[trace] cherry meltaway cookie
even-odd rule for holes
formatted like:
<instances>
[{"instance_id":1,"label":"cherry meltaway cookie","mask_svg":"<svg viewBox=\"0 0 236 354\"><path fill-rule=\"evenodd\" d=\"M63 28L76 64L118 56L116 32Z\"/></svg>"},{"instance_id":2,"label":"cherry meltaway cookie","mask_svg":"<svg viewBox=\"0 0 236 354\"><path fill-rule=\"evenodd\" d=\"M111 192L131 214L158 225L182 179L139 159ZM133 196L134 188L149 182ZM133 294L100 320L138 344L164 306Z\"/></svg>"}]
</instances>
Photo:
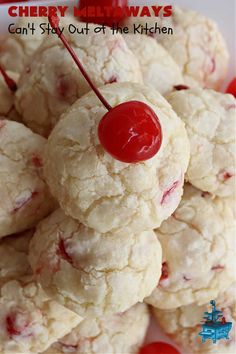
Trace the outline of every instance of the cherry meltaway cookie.
<instances>
[{"instance_id":1,"label":"cherry meltaway cookie","mask_svg":"<svg viewBox=\"0 0 236 354\"><path fill-rule=\"evenodd\" d=\"M74 63L66 48L61 43L57 36L52 36L44 41L42 45L33 57L29 69L22 74L19 83L19 88L16 95L16 106L25 124L37 133L47 136L62 114L81 96L90 91L90 87ZM125 42L124 38L119 34L113 34L108 27L105 34L98 34L94 33L95 25L89 24L90 30L88 34L70 34L64 31L65 35L93 82L98 86L108 83L129 81L138 82L142 82L142 76L138 60L128 47Z\"/></svg>"},{"instance_id":2,"label":"cherry meltaway cookie","mask_svg":"<svg viewBox=\"0 0 236 354\"><path fill-rule=\"evenodd\" d=\"M232 95L220 93L206 89L197 88L193 89L172 92L167 98L169 102L180 118L185 122L190 142L190 161L186 175L186 179L192 184L200 189L222 197L231 196L235 194L235 177L236 157L235 153L236 147L235 143L236 129L235 121L236 109L236 100Z\"/></svg>"},{"instance_id":3,"label":"cherry meltaway cookie","mask_svg":"<svg viewBox=\"0 0 236 354\"><path fill-rule=\"evenodd\" d=\"M150 85L162 94L165 94L173 90L174 86L181 84L183 84L184 80L182 76L181 71L178 65L163 47L153 38L147 36L135 34L124 35L125 40L129 47L134 53L139 60L143 76L144 83Z\"/></svg>"},{"instance_id":4,"label":"cherry meltaway cookie","mask_svg":"<svg viewBox=\"0 0 236 354\"><path fill-rule=\"evenodd\" d=\"M219 89L224 79L227 72L229 57L228 50L224 39L221 34L217 25L214 21L194 11L183 9L176 6L173 9L173 14L169 17L138 17L129 18L128 25L132 30L134 22L136 25L139 23L145 26L147 22L149 27L154 26L156 22L161 28L165 27L173 30L173 34L155 33L151 34L159 43L163 45L179 66L184 77L186 84L194 87L199 85L203 87Z\"/></svg>"},{"instance_id":5,"label":"cherry meltaway cookie","mask_svg":"<svg viewBox=\"0 0 236 354\"><path fill-rule=\"evenodd\" d=\"M16 110L15 107L14 103L15 95L9 88L3 78L1 74L0 75L0 117L7 117L8 119L20 121L20 119L19 115ZM7 75L16 82L18 81L19 75L19 74L9 71L7 71Z\"/></svg>"},{"instance_id":6,"label":"cherry meltaway cookie","mask_svg":"<svg viewBox=\"0 0 236 354\"><path fill-rule=\"evenodd\" d=\"M220 294L216 301L216 305L223 313L225 320L233 323L232 328L229 334L229 340L221 340L214 344L209 340L202 344L201 338L198 334L202 329L201 324L203 321L203 316L205 311L212 311L210 304L199 306L195 304L180 307L174 310L167 310L153 309L153 312L159 324L167 334L189 353L204 354L216 353L219 354L234 354L236 351L236 327L236 309L235 302L236 282L224 293Z\"/></svg>"},{"instance_id":7,"label":"cherry meltaway cookie","mask_svg":"<svg viewBox=\"0 0 236 354\"><path fill-rule=\"evenodd\" d=\"M49 299L39 284L34 279L27 258L29 242L34 231L28 231L28 232L8 237L0 242L0 353L5 354L16 353L14 354L37 353L46 350L51 344L61 337L69 333L75 327L79 324L82 319L77 315L54 301Z\"/></svg>"},{"instance_id":8,"label":"cherry meltaway cookie","mask_svg":"<svg viewBox=\"0 0 236 354\"><path fill-rule=\"evenodd\" d=\"M50 296L65 306L83 316L109 314L124 311L139 301L143 301L144 297L151 293L160 277L161 269L161 247L153 231L145 231L136 234L124 229L113 233L101 234L84 226L77 221L67 216L59 209L37 225L36 231L30 245L29 261L33 270L44 289Z\"/></svg>"},{"instance_id":9,"label":"cherry meltaway cookie","mask_svg":"<svg viewBox=\"0 0 236 354\"><path fill-rule=\"evenodd\" d=\"M154 89L142 85L131 83L121 83L103 86L100 90L112 107L122 102L136 100L144 102L150 106L158 116L162 129L163 138L161 148L153 158L140 163L124 163L117 160L107 154L99 142L97 130L99 122L106 112L104 107L92 92L77 101L65 114L54 129L49 138L46 149L45 158L45 175L53 194L67 214L86 225L103 233L122 227L129 227L135 231L140 231L155 228L175 210L181 200L184 176L189 160L189 144L184 125L164 98Z\"/></svg>"},{"instance_id":10,"label":"cherry meltaway cookie","mask_svg":"<svg viewBox=\"0 0 236 354\"><path fill-rule=\"evenodd\" d=\"M68 335L61 339L50 347L44 354L62 354L67 353L82 354L86 353L95 354L100 354L109 353L116 354L125 353L136 354L144 339L149 322L149 313L147 307L143 304L139 303L126 311L126 312L100 318L93 318L89 317L85 319Z\"/></svg>"},{"instance_id":11,"label":"cherry meltaway cookie","mask_svg":"<svg viewBox=\"0 0 236 354\"><path fill-rule=\"evenodd\" d=\"M49 213L53 208L55 203L50 195L48 188L44 180L42 169L42 156L46 141L45 139L38 135L33 133L27 128L21 124L16 122L0 119L0 201L0 238L5 236L31 228L41 219Z\"/></svg>"},{"instance_id":12,"label":"cherry meltaway cookie","mask_svg":"<svg viewBox=\"0 0 236 354\"><path fill-rule=\"evenodd\" d=\"M216 298L219 292L223 291L235 280L235 275L232 270L235 266L235 231L233 215L231 209L223 199L216 198L214 199L209 195L200 191L189 185L186 185L184 195L179 206L170 218L162 223L161 227L156 230L156 234L161 244L163 252L162 275L159 283L151 295L145 300L156 308L167 309L176 308L183 305L187 305L195 302L200 305L206 303L212 299Z\"/></svg>"},{"instance_id":13,"label":"cherry meltaway cookie","mask_svg":"<svg viewBox=\"0 0 236 354\"><path fill-rule=\"evenodd\" d=\"M15 235L9 236L0 241L0 286L10 280L16 279L20 277L20 276L31 275L32 273L27 257L29 244L31 238L33 234L34 230L29 230Z\"/></svg>"}]
</instances>

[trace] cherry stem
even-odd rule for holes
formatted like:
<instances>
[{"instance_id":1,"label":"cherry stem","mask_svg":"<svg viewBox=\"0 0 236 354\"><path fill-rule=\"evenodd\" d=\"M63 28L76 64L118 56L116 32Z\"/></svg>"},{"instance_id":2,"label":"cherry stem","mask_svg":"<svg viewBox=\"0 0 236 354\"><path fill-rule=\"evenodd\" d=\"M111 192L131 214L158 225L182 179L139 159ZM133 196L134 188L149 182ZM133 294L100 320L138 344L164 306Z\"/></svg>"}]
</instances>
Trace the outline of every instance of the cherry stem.
<instances>
[{"instance_id":1,"label":"cherry stem","mask_svg":"<svg viewBox=\"0 0 236 354\"><path fill-rule=\"evenodd\" d=\"M0 64L0 72L3 77L4 80L6 84L10 90L10 91L15 92L17 89L17 85L15 81L8 76L6 72L2 67Z\"/></svg>"},{"instance_id":2,"label":"cherry stem","mask_svg":"<svg viewBox=\"0 0 236 354\"><path fill-rule=\"evenodd\" d=\"M49 16L48 18L51 25L56 31L56 33L66 48L69 52L75 63L88 83L91 88L102 103L109 112L112 108L98 89L94 84L81 63L76 54L68 42L64 35L60 32L59 27L59 18L55 18L55 16L51 17Z\"/></svg>"}]
</instances>

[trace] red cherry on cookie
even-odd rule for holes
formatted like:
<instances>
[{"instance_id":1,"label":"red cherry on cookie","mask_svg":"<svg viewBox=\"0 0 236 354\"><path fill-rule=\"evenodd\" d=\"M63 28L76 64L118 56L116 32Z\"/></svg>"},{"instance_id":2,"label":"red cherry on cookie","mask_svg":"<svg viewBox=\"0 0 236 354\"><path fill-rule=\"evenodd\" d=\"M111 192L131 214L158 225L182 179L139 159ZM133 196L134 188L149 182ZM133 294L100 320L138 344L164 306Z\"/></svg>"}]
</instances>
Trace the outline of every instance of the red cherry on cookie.
<instances>
[{"instance_id":1,"label":"red cherry on cookie","mask_svg":"<svg viewBox=\"0 0 236 354\"><path fill-rule=\"evenodd\" d=\"M147 160L154 156L160 149L162 141L162 131L160 123L154 111L145 103L137 101L130 101L122 103L108 111L100 121L98 129L98 134L101 144L108 153L118 160L128 163L134 163Z\"/></svg>"},{"instance_id":2,"label":"red cherry on cookie","mask_svg":"<svg viewBox=\"0 0 236 354\"><path fill-rule=\"evenodd\" d=\"M144 346L140 349L139 354L180 354L180 352L171 345L163 342L154 342Z\"/></svg>"},{"instance_id":3,"label":"red cherry on cookie","mask_svg":"<svg viewBox=\"0 0 236 354\"><path fill-rule=\"evenodd\" d=\"M128 5L128 0L100 0L99 2L96 0L80 0L79 3L79 7L82 11L82 9L87 7L91 7L88 11L86 18L81 16L80 20L84 22L100 24L105 24L109 26L113 26L113 23L117 23L123 20L125 17L123 9ZM98 9L98 6L101 10L105 8L105 7L110 8L108 12L102 11L104 12L104 16L100 17L93 15L92 12L92 7ZM111 13L115 14L113 18L109 12L112 7L118 9ZM89 14L89 11L91 11L91 14Z\"/></svg>"},{"instance_id":4,"label":"red cherry on cookie","mask_svg":"<svg viewBox=\"0 0 236 354\"><path fill-rule=\"evenodd\" d=\"M226 90L226 93L232 94L236 99L236 76L229 84Z\"/></svg>"}]
</instances>

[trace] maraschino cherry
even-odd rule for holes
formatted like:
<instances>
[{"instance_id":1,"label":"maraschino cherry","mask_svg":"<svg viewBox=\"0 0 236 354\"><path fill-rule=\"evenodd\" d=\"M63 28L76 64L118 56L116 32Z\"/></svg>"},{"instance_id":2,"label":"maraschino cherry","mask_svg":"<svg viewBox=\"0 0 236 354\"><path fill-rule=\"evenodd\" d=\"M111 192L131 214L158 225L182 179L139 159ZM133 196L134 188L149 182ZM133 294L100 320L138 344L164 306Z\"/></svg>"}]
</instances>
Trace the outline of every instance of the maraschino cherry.
<instances>
[{"instance_id":1,"label":"maraschino cherry","mask_svg":"<svg viewBox=\"0 0 236 354\"><path fill-rule=\"evenodd\" d=\"M79 3L79 8L82 9L88 7L92 7L96 8L97 7L102 8L107 7L120 8L119 12L115 11L114 17L107 15L109 16L95 17L88 16L84 17L79 18L83 22L101 24L105 24L109 26L112 26L115 22L115 24L121 22L125 17L125 15L123 10L128 4L128 0L100 0L99 2L96 0L80 0Z\"/></svg>"},{"instance_id":2,"label":"maraschino cherry","mask_svg":"<svg viewBox=\"0 0 236 354\"><path fill-rule=\"evenodd\" d=\"M167 343L161 342L154 342L144 346L140 349L139 354L180 354L180 352L171 345Z\"/></svg>"},{"instance_id":3,"label":"maraschino cherry","mask_svg":"<svg viewBox=\"0 0 236 354\"><path fill-rule=\"evenodd\" d=\"M236 99L236 76L229 84L226 90L226 93L232 94Z\"/></svg>"},{"instance_id":4,"label":"maraschino cherry","mask_svg":"<svg viewBox=\"0 0 236 354\"><path fill-rule=\"evenodd\" d=\"M10 91L15 92L17 90L17 86L14 80L10 78L6 72L2 67L1 65L0 67L0 72L4 80Z\"/></svg>"},{"instance_id":5,"label":"maraschino cherry","mask_svg":"<svg viewBox=\"0 0 236 354\"><path fill-rule=\"evenodd\" d=\"M98 136L102 146L108 153L118 160L128 163L134 163L147 160L153 157L160 149L162 141L162 131L160 123L154 111L145 103L137 101L131 101L122 103L113 108L108 103L93 83L86 72L74 51L69 44L64 35L59 33L59 20L58 16L50 16L49 21L51 25L56 31L57 34L71 55L76 64L92 89L108 111L100 121L98 129Z\"/></svg>"}]
</instances>

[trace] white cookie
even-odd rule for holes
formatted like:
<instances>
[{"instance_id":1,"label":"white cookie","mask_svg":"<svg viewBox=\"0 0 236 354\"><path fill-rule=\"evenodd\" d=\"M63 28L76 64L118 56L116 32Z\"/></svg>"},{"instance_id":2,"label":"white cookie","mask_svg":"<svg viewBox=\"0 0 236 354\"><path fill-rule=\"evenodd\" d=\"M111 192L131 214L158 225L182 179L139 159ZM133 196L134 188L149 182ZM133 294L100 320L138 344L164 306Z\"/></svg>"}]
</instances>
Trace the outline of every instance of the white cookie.
<instances>
[{"instance_id":1,"label":"white cookie","mask_svg":"<svg viewBox=\"0 0 236 354\"><path fill-rule=\"evenodd\" d=\"M159 279L161 271L161 247L153 231L147 231L135 234L125 230L121 230L115 233L100 234L93 230L87 228L73 219L67 216L59 209L39 224L30 245L29 261L33 270L47 293L57 301L84 317L89 315L96 316L110 314L124 311L139 301L143 301L144 297L151 293Z\"/></svg>"},{"instance_id":2,"label":"white cookie","mask_svg":"<svg viewBox=\"0 0 236 354\"><path fill-rule=\"evenodd\" d=\"M183 306L174 310L167 310L153 309L153 312L159 324L168 335L187 351L188 354L191 349L191 353L202 354L216 353L219 354L234 354L236 351L236 313L235 300L236 282L224 293L219 295L216 301L217 308L223 311L223 315L227 321L233 322L232 329L229 334L229 340L221 340L214 344L209 340L202 344L201 337L198 335L201 330L201 324L203 320L204 311L211 311L211 305L207 304L200 306L193 304L187 306Z\"/></svg>"},{"instance_id":3,"label":"white cookie","mask_svg":"<svg viewBox=\"0 0 236 354\"><path fill-rule=\"evenodd\" d=\"M0 119L0 201L0 238L8 235L28 229L36 225L38 221L48 214L54 207L55 203L50 195L48 188L44 180L42 169L42 155L46 140L40 136L33 133L27 128L21 124L11 121Z\"/></svg>"},{"instance_id":4,"label":"white cookie","mask_svg":"<svg viewBox=\"0 0 236 354\"><path fill-rule=\"evenodd\" d=\"M174 86L185 83L180 69L177 64L163 47L153 38L147 36L135 34L131 34L123 36L124 37L129 48L133 51L135 55L139 60L144 82L145 84L150 85L162 94L165 94L172 91Z\"/></svg>"},{"instance_id":5,"label":"white cookie","mask_svg":"<svg viewBox=\"0 0 236 354\"><path fill-rule=\"evenodd\" d=\"M236 113L236 100L232 95L220 93L210 90L198 88L173 92L167 98L178 115L185 123L190 142L190 161L186 175L186 179L192 184L200 189L222 197L228 197L234 195L236 191L235 189L236 147L235 141L236 131L235 117Z\"/></svg>"},{"instance_id":6,"label":"white cookie","mask_svg":"<svg viewBox=\"0 0 236 354\"><path fill-rule=\"evenodd\" d=\"M216 23L212 20L199 13L189 10L180 8L175 5L172 16L159 18L154 16L150 17L129 18L127 25L128 25L132 31L134 23L144 25L148 22L148 27L152 27L156 23L160 28L173 29L173 34L157 33L152 35L163 46L173 58L180 68L186 84L192 86L198 86L210 88L219 89L224 79L228 69L229 53L224 39L222 36Z\"/></svg>"},{"instance_id":7,"label":"white cookie","mask_svg":"<svg viewBox=\"0 0 236 354\"><path fill-rule=\"evenodd\" d=\"M20 121L20 117L16 110L14 105L15 93L14 93L10 90L5 82L0 72L0 98L1 96L0 103L0 117L6 117L9 119ZM10 71L6 71L7 75L17 83L19 78L19 74Z\"/></svg>"},{"instance_id":8,"label":"white cookie","mask_svg":"<svg viewBox=\"0 0 236 354\"><path fill-rule=\"evenodd\" d=\"M16 95L16 106L25 124L37 133L47 136L61 116L77 99L90 91L90 87L85 80L68 52L56 35L47 38L32 59L29 71L23 73L19 82L19 88ZM142 82L142 76L138 60L135 56L128 48L123 37L119 34L114 35L110 29L106 28L106 34L96 34L93 29L98 26L90 24L89 26L90 30L88 34L70 34L66 31L64 32L66 37L92 80L98 87L107 83L129 81L138 82Z\"/></svg>"},{"instance_id":9,"label":"white cookie","mask_svg":"<svg viewBox=\"0 0 236 354\"><path fill-rule=\"evenodd\" d=\"M7 354L14 353L16 354L37 353L45 350L55 341L68 333L79 324L82 318L58 304L54 301L50 300L41 287L34 279L27 260L28 247L30 239L32 235L32 231L12 236L5 239L0 242L0 354Z\"/></svg>"},{"instance_id":10,"label":"white cookie","mask_svg":"<svg viewBox=\"0 0 236 354\"><path fill-rule=\"evenodd\" d=\"M66 353L83 354L102 354L106 353L113 354L119 354L123 353L136 354L139 348L142 344L145 336L149 321L149 313L147 307L143 304L139 303L126 311L126 312L100 318L86 318L68 335L51 346L44 354L62 354Z\"/></svg>"},{"instance_id":11,"label":"white cookie","mask_svg":"<svg viewBox=\"0 0 236 354\"><path fill-rule=\"evenodd\" d=\"M178 208L168 220L163 222L160 228L156 230L157 237L161 243L163 251L163 258L162 277L158 286L146 300L149 303L156 307L163 309L169 309L190 304L195 302L199 305L206 303L212 299L216 298L220 292L224 291L235 279L235 275L233 271L235 264L235 230L233 216L231 209L223 199L217 198L213 199L206 194L186 184L183 198Z\"/></svg>"},{"instance_id":12,"label":"white cookie","mask_svg":"<svg viewBox=\"0 0 236 354\"><path fill-rule=\"evenodd\" d=\"M140 163L123 163L113 158L105 152L98 139L97 130L99 122L106 112L105 108L92 92L77 101L66 113L54 129L48 140L45 156L45 175L51 191L67 214L79 220L84 224L101 232L111 231L124 226L138 232L157 227L175 210L181 199L183 182L189 159L189 144L184 125L164 98L154 89L142 85L131 83L121 83L103 86L100 90L112 107L126 101L135 100L144 102L150 106L158 116L162 129L163 139L161 148L153 158Z\"/></svg>"}]
</instances>

